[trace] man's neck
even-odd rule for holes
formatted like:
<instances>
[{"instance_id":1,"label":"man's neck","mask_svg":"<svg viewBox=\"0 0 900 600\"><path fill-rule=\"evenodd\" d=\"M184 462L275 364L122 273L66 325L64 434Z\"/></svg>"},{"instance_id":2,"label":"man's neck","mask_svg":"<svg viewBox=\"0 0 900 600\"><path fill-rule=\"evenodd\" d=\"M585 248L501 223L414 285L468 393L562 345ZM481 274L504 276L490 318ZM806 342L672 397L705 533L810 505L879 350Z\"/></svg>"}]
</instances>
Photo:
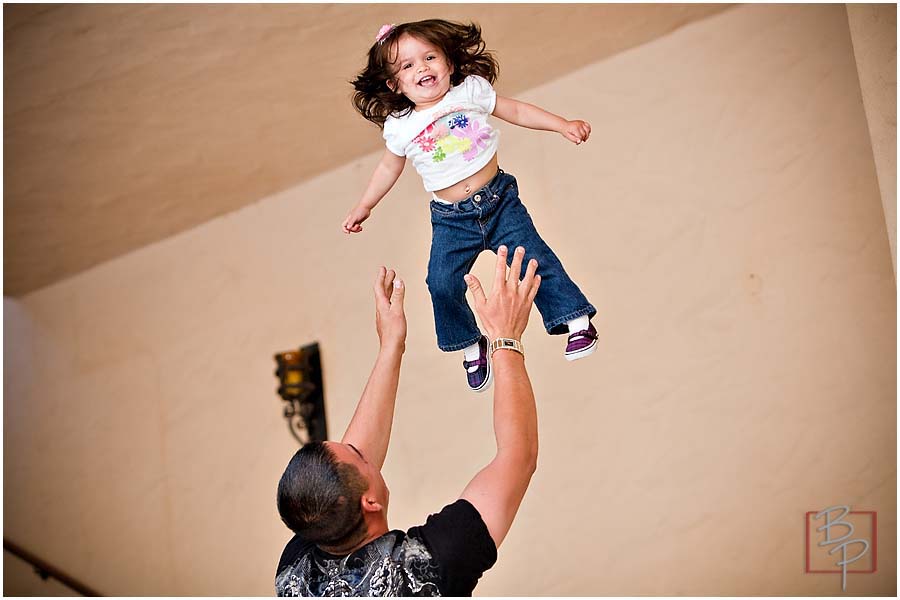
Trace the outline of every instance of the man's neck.
<instances>
[{"instance_id":1,"label":"man's neck","mask_svg":"<svg viewBox=\"0 0 900 600\"><path fill-rule=\"evenodd\" d=\"M376 525L371 523L367 528L367 534L361 541L351 542L343 546L332 546L321 544L316 545L324 551L337 556L348 555L377 539L389 531L386 520L382 520Z\"/></svg>"}]
</instances>

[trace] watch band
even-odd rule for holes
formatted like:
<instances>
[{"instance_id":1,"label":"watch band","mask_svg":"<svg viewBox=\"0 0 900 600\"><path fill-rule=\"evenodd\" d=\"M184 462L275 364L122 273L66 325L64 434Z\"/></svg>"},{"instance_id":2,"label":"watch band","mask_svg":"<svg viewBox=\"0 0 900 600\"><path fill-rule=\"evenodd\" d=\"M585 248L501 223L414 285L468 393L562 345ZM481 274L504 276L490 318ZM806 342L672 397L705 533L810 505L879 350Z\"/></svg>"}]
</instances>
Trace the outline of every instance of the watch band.
<instances>
[{"instance_id":1,"label":"watch band","mask_svg":"<svg viewBox=\"0 0 900 600\"><path fill-rule=\"evenodd\" d=\"M490 343L490 355L492 356L495 351L503 349L510 350L520 353L524 358L524 347L520 341L512 338L497 338Z\"/></svg>"}]
</instances>

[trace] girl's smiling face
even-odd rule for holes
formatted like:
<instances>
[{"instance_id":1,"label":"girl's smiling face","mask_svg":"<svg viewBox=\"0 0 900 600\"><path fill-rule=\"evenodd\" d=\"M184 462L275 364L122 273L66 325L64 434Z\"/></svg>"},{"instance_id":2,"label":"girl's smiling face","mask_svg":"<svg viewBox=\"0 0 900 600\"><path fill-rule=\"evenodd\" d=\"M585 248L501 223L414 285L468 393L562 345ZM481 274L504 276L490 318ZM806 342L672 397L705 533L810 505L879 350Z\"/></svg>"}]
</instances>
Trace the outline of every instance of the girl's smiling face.
<instances>
[{"instance_id":1,"label":"girl's smiling face","mask_svg":"<svg viewBox=\"0 0 900 600\"><path fill-rule=\"evenodd\" d=\"M443 52L432 44L404 33L397 41L397 59L392 65L395 73L394 80L386 82L393 91L398 91L414 103L417 110L426 109L438 103L450 89L450 79L453 69Z\"/></svg>"}]
</instances>

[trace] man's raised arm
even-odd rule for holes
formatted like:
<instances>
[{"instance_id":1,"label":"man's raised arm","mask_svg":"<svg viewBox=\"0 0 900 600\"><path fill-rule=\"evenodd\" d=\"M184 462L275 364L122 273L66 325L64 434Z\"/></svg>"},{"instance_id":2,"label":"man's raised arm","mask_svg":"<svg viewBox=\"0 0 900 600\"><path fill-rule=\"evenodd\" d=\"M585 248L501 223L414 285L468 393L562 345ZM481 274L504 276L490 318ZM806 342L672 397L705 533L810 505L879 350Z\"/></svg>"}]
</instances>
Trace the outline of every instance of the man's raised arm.
<instances>
[{"instance_id":1,"label":"man's raised arm","mask_svg":"<svg viewBox=\"0 0 900 600\"><path fill-rule=\"evenodd\" d=\"M461 495L478 510L495 544L498 548L508 532L535 470L538 452L537 416L533 391L524 364L524 356L512 350L502 349L494 352L491 359L495 382L494 401L494 427L497 449L494 459L472 479ZM498 250L494 286L490 296L486 296L478 279L470 274L465 278L473 297L475 308L490 339L506 338L521 341L540 282L540 276L535 274L538 262L530 260L524 278L519 281L524 253L524 248L517 248L508 275L506 265L507 249L502 245Z\"/></svg>"},{"instance_id":2,"label":"man's raised arm","mask_svg":"<svg viewBox=\"0 0 900 600\"><path fill-rule=\"evenodd\" d=\"M380 267L374 285L376 313L376 328L380 342L380 349L373 369L353 416L341 442L352 445L362 452L367 461L381 469L385 460L391 433L402 356L405 350L407 327L403 304L405 287L394 271Z\"/></svg>"}]
</instances>

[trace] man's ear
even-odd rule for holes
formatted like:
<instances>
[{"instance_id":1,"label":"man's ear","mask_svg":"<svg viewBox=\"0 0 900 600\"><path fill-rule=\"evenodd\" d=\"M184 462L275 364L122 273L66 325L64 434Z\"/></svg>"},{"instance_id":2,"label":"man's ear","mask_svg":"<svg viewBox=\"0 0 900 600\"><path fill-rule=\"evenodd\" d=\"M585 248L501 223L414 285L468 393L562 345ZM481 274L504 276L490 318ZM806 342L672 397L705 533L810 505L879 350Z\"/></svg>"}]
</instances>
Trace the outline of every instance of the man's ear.
<instances>
[{"instance_id":1,"label":"man's ear","mask_svg":"<svg viewBox=\"0 0 900 600\"><path fill-rule=\"evenodd\" d=\"M366 494L362 494L360 501L363 512L378 512L383 509L382 505L372 496L369 496Z\"/></svg>"}]
</instances>

